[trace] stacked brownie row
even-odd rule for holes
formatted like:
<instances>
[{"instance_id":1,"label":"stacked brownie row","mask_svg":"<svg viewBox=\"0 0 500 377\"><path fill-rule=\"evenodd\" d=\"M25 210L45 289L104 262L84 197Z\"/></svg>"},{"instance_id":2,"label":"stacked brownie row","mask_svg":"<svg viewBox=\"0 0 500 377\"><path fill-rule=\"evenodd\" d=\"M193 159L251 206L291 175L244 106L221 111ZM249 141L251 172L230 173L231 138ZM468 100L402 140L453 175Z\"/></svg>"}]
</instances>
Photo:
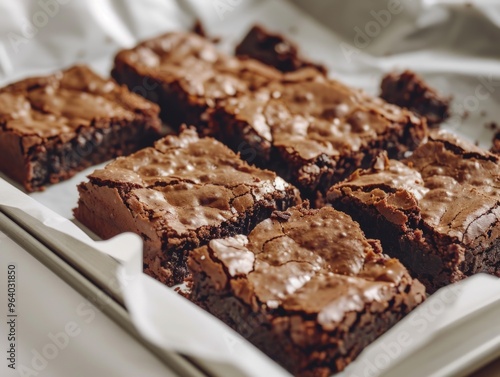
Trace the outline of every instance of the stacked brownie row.
<instances>
[{"instance_id":1,"label":"stacked brownie row","mask_svg":"<svg viewBox=\"0 0 500 377\"><path fill-rule=\"evenodd\" d=\"M384 255L378 241L366 239L358 224L347 215L330 208L308 209L307 203L300 205L300 196L295 188L271 172L250 166L222 144L209 137L199 138L193 129L186 129L178 136L168 136L155 143L154 147L144 149L128 157L121 157L89 176L89 181L80 185L80 200L74 216L105 239L126 230L139 233L145 241L144 268L148 274L169 285L183 282L190 268L193 283L191 299L227 323L297 376L327 376L344 368L371 342L399 321L425 298L425 289L418 281L413 279L400 262Z\"/></svg>"},{"instance_id":2,"label":"stacked brownie row","mask_svg":"<svg viewBox=\"0 0 500 377\"><path fill-rule=\"evenodd\" d=\"M145 42L132 49L123 51L116 56L112 77L132 89L147 83L150 89L147 97L161 104L163 119L174 125L184 123L196 125L200 133L216 137L251 162L261 167L270 168L299 188L306 197L311 198L325 193L332 184L346 177L359 167L368 167L373 157L385 149L391 157L400 158L408 151L414 149L426 136L425 121L407 111L325 77L321 71L311 66L289 73L282 73L255 60L238 58L222 54L207 40L195 34L185 33L170 33Z\"/></svg>"}]
</instances>

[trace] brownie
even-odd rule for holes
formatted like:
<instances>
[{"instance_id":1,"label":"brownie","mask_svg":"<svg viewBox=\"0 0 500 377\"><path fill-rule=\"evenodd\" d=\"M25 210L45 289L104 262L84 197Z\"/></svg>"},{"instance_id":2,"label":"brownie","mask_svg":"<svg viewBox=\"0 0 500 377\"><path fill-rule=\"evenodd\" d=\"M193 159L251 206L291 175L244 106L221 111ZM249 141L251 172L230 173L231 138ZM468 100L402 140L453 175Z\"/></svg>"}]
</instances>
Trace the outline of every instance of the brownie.
<instances>
[{"instance_id":1,"label":"brownie","mask_svg":"<svg viewBox=\"0 0 500 377\"><path fill-rule=\"evenodd\" d=\"M105 161L117 156L127 154L151 144L159 137L161 123L158 116L159 108L155 105L121 87L114 82L100 77L85 66L75 66L49 76L24 79L0 90L0 170L23 185L27 191L42 190L48 184L67 179L85 168Z\"/></svg>"},{"instance_id":2,"label":"brownie","mask_svg":"<svg viewBox=\"0 0 500 377\"><path fill-rule=\"evenodd\" d=\"M444 133L432 134L430 141L415 150L412 156L402 161L389 160L382 155L370 169L355 172L349 179L332 187L326 199L336 208L346 212L359 222L368 236L380 239L387 254L397 258L432 292L443 286L460 280L475 273L487 273L500 276L500 192L498 185L500 178L499 157Z\"/></svg>"},{"instance_id":3,"label":"brownie","mask_svg":"<svg viewBox=\"0 0 500 377\"><path fill-rule=\"evenodd\" d=\"M283 72L292 72L307 67L313 67L323 74L327 74L326 68L321 65L313 63L302 57L296 44L286 38L280 34L270 32L259 25L254 25L248 33L236 48L234 53L238 56L251 58L260 61L265 64L272 66Z\"/></svg>"},{"instance_id":4,"label":"brownie","mask_svg":"<svg viewBox=\"0 0 500 377\"><path fill-rule=\"evenodd\" d=\"M172 32L143 42L131 49L120 51L115 58L112 76L120 83L125 84L133 91L159 104L162 110L161 117L167 123L176 128L183 124L195 125L201 133L210 134L205 127L207 120L207 111L214 108L220 100L253 90L275 76L279 76L280 72L255 60L242 61L238 58L221 53L210 40L194 33L184 32Z\"/></svg>"},{"instance_id":5,"label":"brownie","mask_svg":"<svg viewBox=\"0 0 500 377\"><path fill-rule=\"evenodd\" d=\"M89 181L80 185L78 206L74 211L75 218L105 240L122 232L130 231L139 234L145 242L144 267L146 273L169 285L181 283L186 276L186 260L189 250L207 243L211 239L247 233L260 221L268 217L274 209L284 209L301 201L296 189L271 172L250 166L225 146L211 138L199 138L194 129L186 129L178 136L168 136L156 142L154 146L139 151L127 157L118 158L103 169L97 170L89 176Z\"/></svg>"},{"instance_id":6,"label":"brownie","mask_svg":"<svg viewBox=\"0 0 500 377\"><path fill-rule=\"evenodd\" d=\"M219 138L233 149L241 151L243 156L251 159L256 163L276 171L286 180L297 186L305 196L312 199L317 193L324 194L332 184L345 178L358 167L368 167L372 159L385 149L391 157L400 158L420 144L427 134L426 123L411 112L389 104L378 98L371 97L362 91L348 87L340 82L323 77L310 70L306 69L283 75L282 80L275 80L253 92L222 101L211 117L212 129L219 128Z\"/></svg>"},{"instance_id":7,"label":"brownie","mask_svg":"<svg viewBox=\"0 0 500 377\"><path fill-rule=\"evenodd\" d=\"M271 217L258 224L248 236L240 235L224 239L211 240L207 245L193 251L188 260L193 280L192 299L237 331L296 376L328 376L345 368L368 345L425 299L425 288L416 280L412 279L401 263L384 255L378 241L366 239L358 224L347 215L326 206L318 210L296 207L283 212L275 211Z\"/></svg>"},{"instance_id":8,"label":"brownie","mask_svg":"<svg viewBox=\"0 0 500 377\"><path fill-rule=\"evenodd\" d=\"M407 70L401 73L390 73L383 77L381 84L381 97L390 103L409 109L426 118L429 127L437 127L450 116L450 98L446 98L438 94L436 90L428 85L421 77L414 72Z\"/></svg>"}]
</instances>

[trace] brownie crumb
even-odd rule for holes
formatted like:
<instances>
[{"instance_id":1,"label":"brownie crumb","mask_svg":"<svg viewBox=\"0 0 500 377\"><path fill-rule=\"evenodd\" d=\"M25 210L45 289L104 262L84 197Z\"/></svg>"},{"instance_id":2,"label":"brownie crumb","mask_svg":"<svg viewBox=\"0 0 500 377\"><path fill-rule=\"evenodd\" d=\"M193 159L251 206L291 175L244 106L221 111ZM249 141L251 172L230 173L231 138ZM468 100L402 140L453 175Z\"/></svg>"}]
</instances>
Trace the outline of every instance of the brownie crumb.
<instances>
[{"instance_id":1,"label":"brownie crumb","mask_svg":"<svg viewBox=\"0 0 500 377\"><path fill-rule=\"evenodd\" d=\"M207 35L202 23L201 22L199 19L196 19L195 23L192 29L194 33L195 33L203 37L207 37Z\"/></svg>"},{"instance_id":2,"label":"brownie crumb","mask_svg":"<svg viewBox=\"0 0 500 377\"><path fill-rule=\"evenodd\" d=\"M283 221L288 221L291 215L289 212L288 212L277 211L272 214L272 218L275 219Z\"/></svg>"},{"instance_id":3,"label":"brownie crumb","mask_svg":"<svg viewBox=\"0 0 500 377\"><path fill-rule=\"evenodd\" d=\"M184 297L188 299L192 296L193 280L191 275L188 275L184 280L183 285L179 286L176 286L174 289L175 292Z\"/></svg>"},{"instance_id":4,"label":"brownie crumb","mask_svg":"<svg viewBox=\"0 0 500 377\"><path fill-rule=\"evenodd\" d=\"M332 187L328 193L327 198L334 208L345 211L358 221L369 238L380 239L384 248L389 255L400 260L431 292L477 273L487 273L500 277L500 236L498 232L500 192L496 184L500 171L500 158L449 133L432 132L427 143L420 145L409 158L401 161L385 159L385 166L383 170L373 168L356 172L348 179Z\"/></svg>"},{"instance_id":5,"label":"brownie crumb","mask_svg":"<svg viewBox=\"0 0 500 377\"><path fill-rule=\"evenodd\" d=\"M206 32L205 28L202 23L200 19L196 19L195 23L192 29L192 31L202 37L207 39L213 43L216 44L220 42L222 38L218 37L210 37Z\"/></svg>"},{"instance_id":6,"label":"brownie crumb","mask_svg":"<svg viewBox=\"0 0 500 377\"><path fill-rule=\"evenodd\" d=\"M426 83L423 79L413 71L407 70L401 73L390 73L383 77L381 84L381 97L390 103L407 108L426 118L427 122L430 127L439 127L440 124L450 117L450 98L446 98L437 93L437 91Z\"/></svg>"}]
</instances>

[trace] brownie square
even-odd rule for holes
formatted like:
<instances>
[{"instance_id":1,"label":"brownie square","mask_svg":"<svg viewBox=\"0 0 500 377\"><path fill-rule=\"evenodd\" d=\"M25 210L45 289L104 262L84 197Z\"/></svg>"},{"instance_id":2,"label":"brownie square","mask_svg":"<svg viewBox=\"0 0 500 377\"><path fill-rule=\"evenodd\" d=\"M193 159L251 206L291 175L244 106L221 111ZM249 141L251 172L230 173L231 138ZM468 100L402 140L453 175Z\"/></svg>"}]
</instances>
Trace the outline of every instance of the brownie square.
<instances>
[{"instance_id":1,"label":"brownie square","mask_svg":"<svg viewBox=\"0 0 500 377\"><path fill-rule=\"evenodd\" d=\"M430 141L416 149L412 156L400 162L381 157L370 169L355 172L349 179L332 187L326 198L333 206L346 212L359 222L368 236L380 239L387 254L397 258L432 292L443 286L460 280L473 274L482 272L500 276L500 192L499 188L500 170L498 157L447 134L441 133L431 136Z\"/></svg>"},{"instance_id":2,"label":"brownie square","mask_svg":"<svg viewBox=\"0 0 500 377\"><path fill-rule=\"evenodd\" d=\"M210 120L220 129L220 139L234 149L241 151L243 156L250 156L258 164L275 170L285 179L298 187L306 197L313 199L317 193L324 194L332 184L344 179L357 168L368 167L374 157L384 150L392 157L400 158L420 144L427 134L426 123L411 112L389 104L378 98L371 97L362 91L350 88L337 81L328 79L308 70L303 70L283 75L282 80L274 80L254 92L243 94L236 98L230 98L220 104Z\"/></svg>"},{"instance_id":3,"label":"brownie square","mask_svg":"<svg viewBox=\"0 0 500 377\"><path fill-rule=\"evenodd\" d=\"M256 226L248 236L240 235L231 238L212 240L207 245L193 251L187 261L193 277L192 299L237 331L296 376L328 376L345 368L368 345L425 299L425 288L416 280L412 279L401 263L384 255L378 241L366 239L358 224L347 215L326 206L318 210L296 207L283 212L277 212Z\"/></svg>"},{"instance_id":4,"label":"brownie square","mask_svg":"<svg viewBox=\"0 0 500 377\"><path fill-rule=\"evenodd\" d=\"M160 105L162 119L176 129L183 123L196 126L199 131L208 135L213 135L206 127L207 119L207 111L214 108L219 101L259 87L273 77L279 76L280 72L255 60L242 61L235 57L220 53L212 42L195 33L183 32L172 32L143 42L131 49L120 51L115 57L112 75L118 82L127 85L130 90L143 96Z\"/></svg>"},{"instance_id":5,"label":"brownie square","mask_svg":"<svg viewBox=\"0 0 500 377\"><path fill-rule=\"evenodd\" d=\"M257 60L263 63L274 67L283 72L291 72L307 67L311 67L316 69L323 74L327 73L326 67L313 63L302 57L296 44L286 38L280 34L270 32L259 25L254 25L248 33L238 45L234 51L237 56L249 58Z\"/></svg>"},{"instance_id":6,"label":"brownie square","mask_svg":"<svg viewBox=\"0 0 500 377\"><path fill-rule=\"evenodd\" d=\"M67 179L85 168L105 161L117 156L128 154L149 144L159 137L161 123L158 117L159 107L121 87L111 80L106 80L94 73L87 66L75 66L50 76L25 79L0 90L0 170L23 185L27 191L41 190L48 184Z\"/></svg>"},{"instance_id":7,"label":"brownie square","mask_svg":"<svg viewBox=\"0 0 500 377\"><path fill-rule=\"evenodd\" d=\"M187 274L185 263L189 250L207 243L211 239L247 233L261 220L268 217L274 209L284 209L301 201L298 191L273 173L250 166L225 146L211 138L199 138L194 129L186 129L178 136L168 136L156 142L154 147L146 148L127 157L119 158L89 176L89 181L79 185L79 205L74 211L75 217L102 238L106 239L122 232L131 231L143 237L145 247L144 258L145 273L169 285L181 283Z\"/></svg>"},{"instance_id":8,"label":"brownie square","mask_svg":"<svg viewBox=\"0 0 500 377\"><path fill-rule=\"evenodd\" d=\"M437 127L450 116L450 98L446 98L440 95L435 89L431 87L418 75L414 72L407 70L400 73L390 73L384 76L381 85L381 97L388 102L409 109L426 118L428 125L433 128Z\"/></svg>"}]
</instances>

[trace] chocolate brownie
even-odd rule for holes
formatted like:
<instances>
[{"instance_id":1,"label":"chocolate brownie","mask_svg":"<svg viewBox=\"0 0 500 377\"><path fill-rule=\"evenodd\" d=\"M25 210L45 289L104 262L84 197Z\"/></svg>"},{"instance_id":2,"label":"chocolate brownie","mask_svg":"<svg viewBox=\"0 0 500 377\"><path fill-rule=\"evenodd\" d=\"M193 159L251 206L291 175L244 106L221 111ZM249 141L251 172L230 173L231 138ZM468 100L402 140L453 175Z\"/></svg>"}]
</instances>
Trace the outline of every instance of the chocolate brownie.
<instances>
[{"instance_id":1,"label":"chocolate brownie","mask_svg":"<svg viewBox=\"0 0 500 377\"><path fill-rule=\"evenodd\" d=\"M271 78L280 75L279 71L253 60L240 61L238 58L220 53L213 43L197 34L185 32L172 32L143 42L131 49L121 51L116 55L112 75L119 83L125 84L133 91L159 104L162 109L161 115L163 120L176 128L184 123L196 126L200 132L206 132L207 110L214 108L220 100L253 90Z\"/></svg>"},{"instance_id":2,"label":"chocolate brownie","mask_svg":"<svg viewBox=\"0 0 500 377\"><path fill-rule=\"evenodd\" d=\"M500 178L499 157L489 153L449 135L441 133L432 135L429 142L421 146L408 158L400 162L382 157L370 169L355 172L349 179L332 187L326 198L336 208L346 212L359 222L368 236L380 239L387 253L399 259L431 292L443 286L460 280L473 274L482 272L500 276L500 192L498 185Z\"/></svg>"},{"instance_id":3,"label":"chocolate brownie","mask_svg":"<svg viewBox=\"0 0 500 377\"><path fill-rule=\"evenodd\" d=\"M75 66L66 70L44 77L29 78L0 89L0 170L15 180L23 184L27 191L42 190L48 183L55 183L68 178L87 167L136 150L150 144L159 137L161 123L158 116L159 108L155 105L121 87L111 80L106 80L94 73L87 66Z\"/></svg>"},{"instance_id":4,"label":"chocolate brownie","mask_svg":"<svg viewBox=\"0 0 500 377\"><path fill-rule=\"evenodd\" d=\"M313 67L323 74L327 73L326 67L313 63L304 58L300 55L298 47L291 41L287 39L282 35L270 32L259 25L254 25L248 33L236 48L235 53L237 56L251 58L260 61L265 64L272 66L283 72L292 72L307 67Z\"/></svg>"},{"instance_id":5,"label":"chocolate brownie","mask_svg":"<svg viewBox=\"0 0 500 377\"><path fill-rule=\"evenodd\" d=\"M407 70L401 73L390 73L385 76L381 83L381 97L390 103L407 108L426 118L427 122L430 127L437 127L450 116L450 98L446 98L438 94L436 90L428 85L421 77L414 72Z\"/></svg>"},{"instance_id":6,"label":"chocolate brownie","mask_svg":"<svg viewBox=\"0 0 500 377\"><path fill-rule=\"evenodd\" d=\"M187 261L193 277L192 299L237 331L296 376L328 376L343 369L369 344L381 335L425 299L425 289L417 280L413 280L400 262L383 255L379 242L366 239L358 224L347 215L326 206L317 210L296 207L284 212L275 212L272 217L261 222L248 236L240 235L231 238L212 240L205 246L194 250Z\"/></svg>"},{"instance_id":7,"label":"chocolate brownie","mask_svg":"<svg viewBox=\"0 0 500 377\"><path fill-rule=\"evenodd\" d=\"M243 157L251 159L256 163L270 168L295 185L308 197L313 198L317 192L325 193L332 184L345 178L358 167L368 167L373 157L385 149L391 157L402 158L406 152L415 148L427 135L426 123L411 112L389 104L378 98L370 97L362 91L350 88L337 81L320 76L312 70L305 70L284 74L282 80L275 80L255 91L221 102L211 118L212 128L220 127L219 138L232 148L241 152Z\"/></svg>"},{"instance_id":8,"label":"chocolate brownie","mask_svg":"<svg viewBox=\"0 0 500 377\"><path fill-rule=\"evenodd\" d=\"M246 234L261 220L268 217L274 209L284 209L301 201L296 189L271 172L250 166L225 146L211 138L199 138L194 129L183 130L180 136L168 136L156 142L154 147L144 149L127 157L119 158L89 176L89 181L79 185L79 205L74 211L74 217L104 239L109 238L119 233L129 231L139 234L145 242L144 263L145 272L168 285L181 283L186 276L186 258L188 251L213 239L238 234Z\"/></svg>"}]
</instances>

